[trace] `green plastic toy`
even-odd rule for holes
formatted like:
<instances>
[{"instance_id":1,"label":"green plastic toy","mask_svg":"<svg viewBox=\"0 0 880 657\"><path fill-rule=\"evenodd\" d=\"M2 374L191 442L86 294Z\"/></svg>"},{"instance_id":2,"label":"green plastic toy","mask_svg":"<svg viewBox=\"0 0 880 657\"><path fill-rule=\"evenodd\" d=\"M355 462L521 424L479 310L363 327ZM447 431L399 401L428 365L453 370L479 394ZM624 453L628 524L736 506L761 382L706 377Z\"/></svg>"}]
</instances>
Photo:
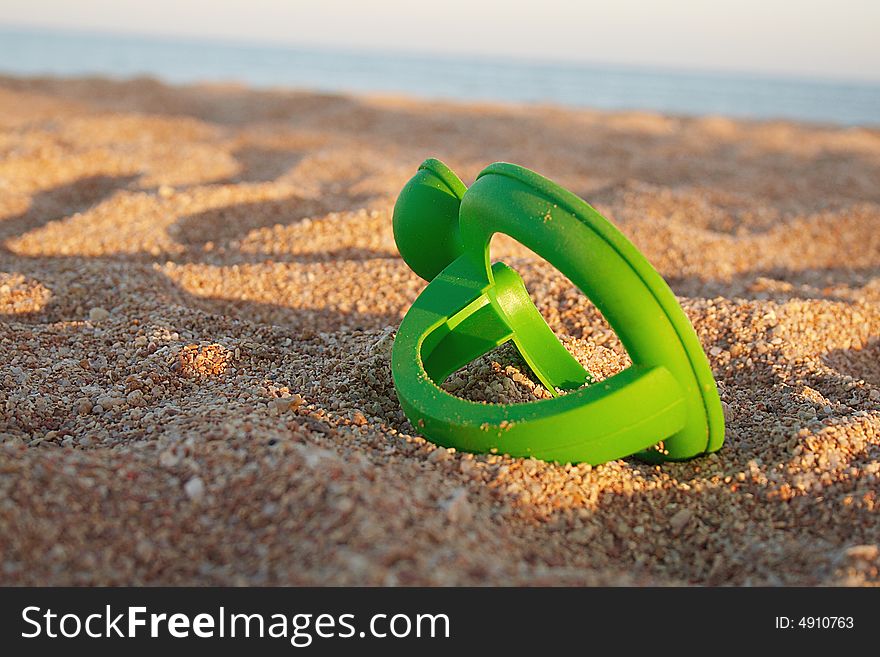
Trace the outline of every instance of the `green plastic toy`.
<instances>
[{"instance_id":1,"label":"green plastic toy","mask_svg":"<svg viewBox=\"0 0 880 657\"><path fill-rule=\"evenodd\" d=\"M494 163L482 171L470 189L441 161L428 159L400 193L393 214L394 237L402 258L413 271L429 283L404 317L393 344L392 377L404 411L412 423L436 444L473 452L496 452L553 461L599 463L632 455L650 462L686 459L720 449L724 439L724 420L715 381L700 342L669 287L630 241L585 201L531 170L508 163ZM623 342L634 364L598 384L557 339L532 302L519 275L501 262L490 264L489 241L496 232L509 235L557 267L594 303ZM480 403L460 399L438 387L451 373L510 339L553 398L509 405Z\"/></svg>"}]
</instances>

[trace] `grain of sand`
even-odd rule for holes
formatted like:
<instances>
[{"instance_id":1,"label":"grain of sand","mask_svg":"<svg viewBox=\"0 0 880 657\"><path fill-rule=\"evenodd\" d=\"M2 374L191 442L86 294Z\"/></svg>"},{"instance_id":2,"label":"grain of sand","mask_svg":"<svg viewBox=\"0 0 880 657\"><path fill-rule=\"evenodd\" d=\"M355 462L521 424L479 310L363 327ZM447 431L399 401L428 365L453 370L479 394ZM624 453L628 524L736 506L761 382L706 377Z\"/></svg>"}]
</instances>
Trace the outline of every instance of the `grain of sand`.
<instances>
[{"instance_id":1,"label":"grain of sand","mask_svg":"<svg viewBox=\"0 0 880 657\"><path fill-rule=\"evenodd\" d=\"M878 584L880 575L880 131L867 129L519 107L425 103L399 98L355 98L218 86L168 87L154 81L1 79L0 103L0 584ZM491 160L515 161L550 176L596 205L632 238L669 282L696 328L718 381L727 421L726 446L712 457L655 467L627 459L596 467L458 453L432 445L405 420L390 382L389 349L400 318L424 285L397 257L389 222L394 196L425 156L441 157L468 181ZM499 240L493 253L519 270L544 315L574 354L602 377L627 367L627 356L598 313L549 266L515 244ZM445 383L455 394L485 401L525 401L546 395L510 348L499 348Z\"/></svg>"}]
</instances>

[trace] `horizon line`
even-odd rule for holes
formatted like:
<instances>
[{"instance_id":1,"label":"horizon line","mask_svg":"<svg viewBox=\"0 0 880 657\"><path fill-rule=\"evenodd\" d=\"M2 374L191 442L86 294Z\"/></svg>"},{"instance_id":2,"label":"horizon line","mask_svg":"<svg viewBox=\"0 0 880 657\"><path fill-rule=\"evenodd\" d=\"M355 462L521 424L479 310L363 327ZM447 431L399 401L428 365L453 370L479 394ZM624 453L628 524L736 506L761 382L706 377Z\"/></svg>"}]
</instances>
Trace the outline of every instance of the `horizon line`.
<instances>
[{"instance_id":1,"label":"horizon line","mask_svg":"<svg viewBox=\"0 0 880 657\"><path fill-rule=\"evenodd\" d=\"M142 40L183 44L190 43L248 49L263 49L270 48L293 51L321 51L360 55L375 55L402 56L410 59L435 58L457 61L478 61L502 64L522 64L536 66L563 66L571 68L616 70L632 72L651 72L670 75L705 75L753 80L784 81L875 87L880 87L880 77L870 78L855 76L833 76L826 74L777 70L761 71L723 67L679 66L648 64L589 59L553 57L526 57L514 54L490 54L478 52L453 52L433 49L385 48L367 45L343 46L304 41L294 42L271 39L261 42L251 39L240 39L228 36L213 36L184 33L166 33L121 29L86 28L28 23L7 23L0 20L0 31L87 37L110 38L134 38Z\"/></svg>"}]
</instances>

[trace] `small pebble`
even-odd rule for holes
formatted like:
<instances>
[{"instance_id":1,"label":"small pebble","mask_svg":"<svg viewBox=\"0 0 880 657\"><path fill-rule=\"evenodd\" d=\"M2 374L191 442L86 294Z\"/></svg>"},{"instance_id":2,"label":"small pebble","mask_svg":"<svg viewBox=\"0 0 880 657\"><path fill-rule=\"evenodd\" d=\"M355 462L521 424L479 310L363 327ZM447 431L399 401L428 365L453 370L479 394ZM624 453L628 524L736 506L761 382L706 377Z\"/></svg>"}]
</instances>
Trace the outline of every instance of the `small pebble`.
<instances>
[{"instance_id":1,"label":"small pebble","mask_svg":"<svg viewBox=\"0 0 880 657\"><path fill-rule=\"evenodd\" d=\"M106 320L110 317L110 313L105 309L101 307L92 307L89 312L89 320L94 323L102 322Z\"/></svg>"},{"instance_id":2,"label":"small pebble","mask_svg":"<svg viewBox=\"0 0 880 657\"><path fill-rule=\"evenodd\" d=\"M868 561L873 561L877 559L880 554L880 547L876 544L866 544L862 545L858 545L847 548L844 553L846 557L853 560Z\"/></svg>"},{"instance_id":3,"label":"small pebble","mask_svg":"<svg viewBox=\"0 0 880 657\"><path fill-rule=\"evenodd\" d=\"M473 509L468 499L467 490L464 488L459 488L454 491L452 495L444 504L446 515L449 521L454 524L459 524L469 522L473 514Z\"/></svg>"},{"instance_id":4,"label":"small pebble","mask_svg":"<svg viewBox=\"0 0 880 657\"><path fill-rule=\"evenodd\" d=\"M669 525L675 533L680 533L683 529L690 521L693 516L693 512L688 508L683 508L674 514L669 520Z\"/></svg>"},{"instance_id":5,"label":"small pebble","mask_svg":"<svg viewBox=\"0 0 880 657\"><path fill-rule=\"evenodd\" d=\"M282 413L286 412L291 409L291 402L290 398L285 397L283 398L276 398L271 401L275 409L278 413Z\"/></svg>"},{"instance_id":6,"label":"small pebble","mask_svg":"<svg viewBox=\"0 0 880 657\"><path fill-rule=\"evenodd\" d=\"M199 501L204 497L205 491L205 486L203 480L198 477L193 477L186 482L184 489L187 496L194 501Z\"/></svg>"}]
</instances>

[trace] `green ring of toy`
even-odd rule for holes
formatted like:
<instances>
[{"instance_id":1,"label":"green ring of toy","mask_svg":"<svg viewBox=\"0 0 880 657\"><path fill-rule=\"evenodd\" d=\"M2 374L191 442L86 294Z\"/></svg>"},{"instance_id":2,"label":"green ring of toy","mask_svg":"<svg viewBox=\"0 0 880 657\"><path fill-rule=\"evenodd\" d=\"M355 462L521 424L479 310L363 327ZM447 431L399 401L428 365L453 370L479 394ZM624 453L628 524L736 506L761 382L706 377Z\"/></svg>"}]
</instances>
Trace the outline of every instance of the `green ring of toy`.
<instances>
[{"instance_id":1,"label":"green ring of toy","mask_svg":"<svg viewBox=\"0 0 880 657\"><path fill-rule=\"evenodd\" d=\"M496 451L514 456L596 464L634 454L650 462L684 459L720 449L725 428L716 385L699 340L668 286L637 249L615 227L584 201L533 171L501 162L485 168L469 190L441 161L427 160L401 193L394 211L394 236L405 262L429 283L406 314L395 339L392 356L392 377L403 408L410 421L437 444L474 452ZM511 236L558 268L595 304L626 347L634 365L606 380L590 385L590 374L569 354L535 308L518 274L502 263L490 264L489 242L498 231ZM449 394L437 385L460 367L510 339L549 392L571 391L548 400L506 405L471 402ZM651 448L663 440L663 452Z\"/></svg>"}]
</instances>

